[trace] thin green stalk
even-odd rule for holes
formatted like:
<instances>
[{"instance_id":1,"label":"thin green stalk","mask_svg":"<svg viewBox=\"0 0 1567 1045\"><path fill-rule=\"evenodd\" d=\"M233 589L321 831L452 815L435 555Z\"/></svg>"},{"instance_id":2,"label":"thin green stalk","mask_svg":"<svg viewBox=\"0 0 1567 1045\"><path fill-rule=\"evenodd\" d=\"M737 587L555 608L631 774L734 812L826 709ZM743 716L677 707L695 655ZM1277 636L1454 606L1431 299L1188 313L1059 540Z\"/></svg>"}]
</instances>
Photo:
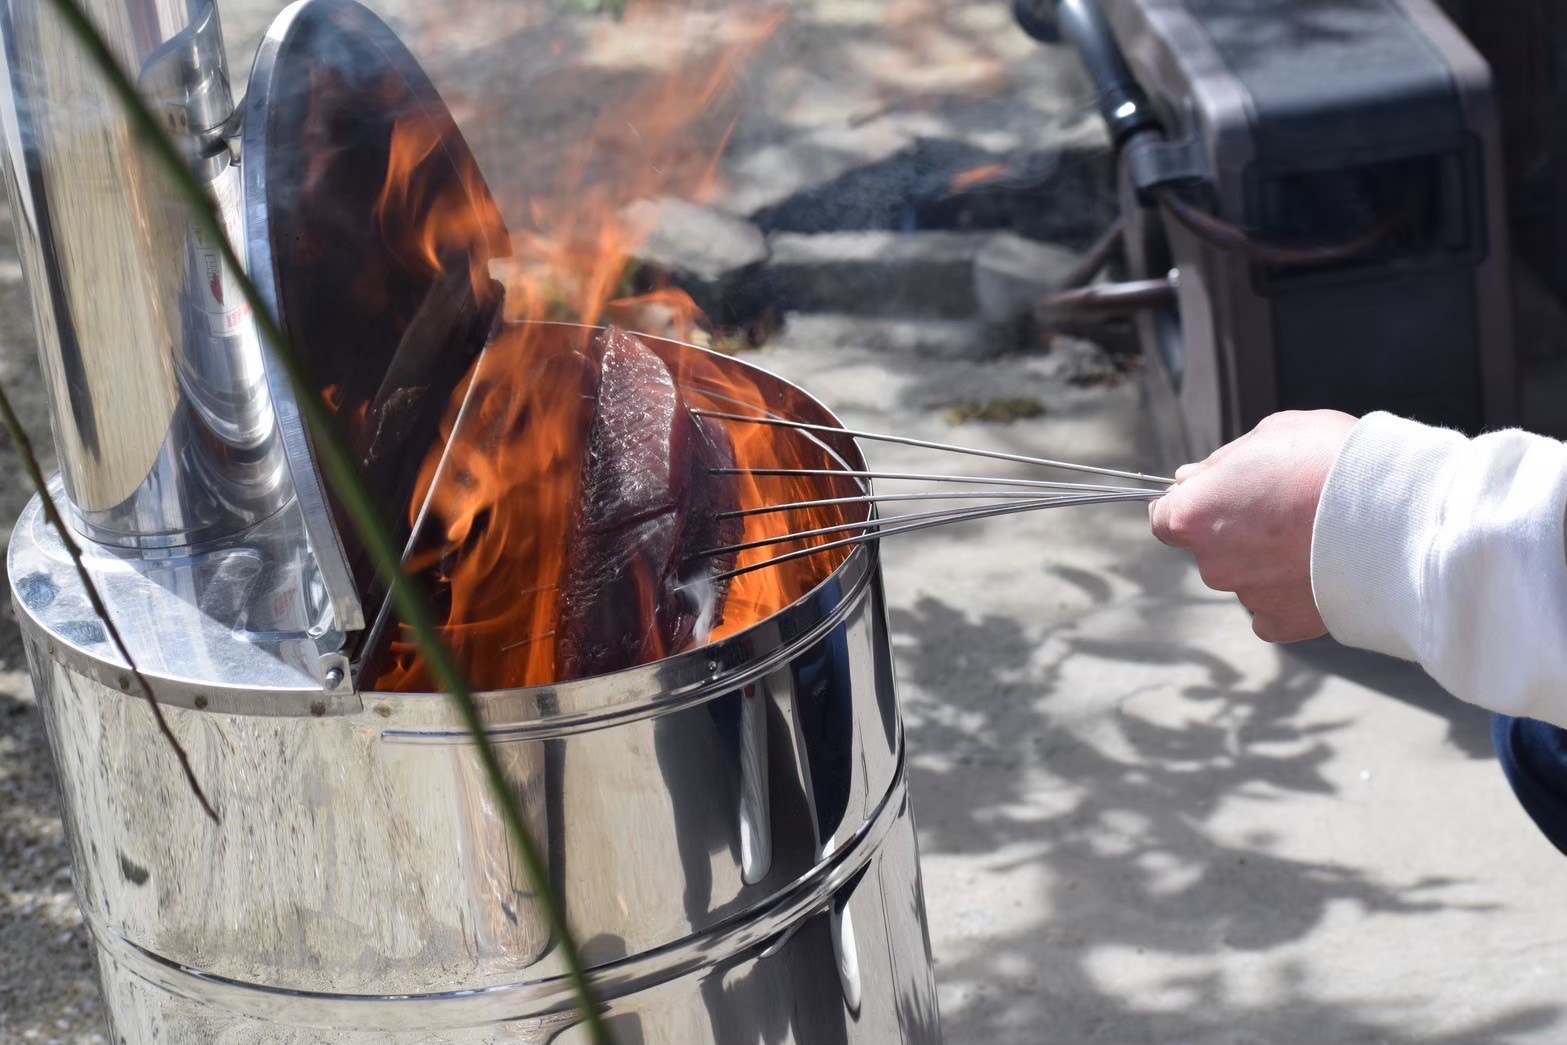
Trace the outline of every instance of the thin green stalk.
<instances>
[{"instance_id":1,"label":"thin green stalk","mask_svg":"<svg viewBox=\"0 0 1567 1045\"><path fill-rule=\"evenodd\" d=\"M58 10L105 78L140 138L190 206L195 221L217 247L254 315L260 332L285 368L311 434L324 475L345 508L389 591L402 620L412 628L436 679L453 701L473 741L536 896L563 954L580 1012L596 1045L610 1045L611 1037L560 903L553 890L544 858L525 821L519 804L487 734L482 714L458 665L439 636L432 610L402 567L400 551L382 520L326 405L310 384L308 373L234 251L214 202L189 168L177 145L170 139L76 0L53 0Z\"/></svg>"},{"instance_id":2,"label":"thin green stalk","mask_svg":"<svg viewBox=\"0 0 1567 1045\"><path fill-rule=\"evenodd\" d=\"M4 389L0 387L0 416L22 460L31 482L40 497L46 519L55 528L78 574L93 610L101 620L110 639L129 669L141 696L147 701L159 730L175 754L188 784L207 816L215 823L220 823L219 815L204 792L194 772L188 754L173 733L147 679L139 669L120 632L109 615L103 599L84 562L82 551L62 517L50 493L34 448ZM122 681L122 688L129 689L129 681Z\"/></svg>"}]
</instances>

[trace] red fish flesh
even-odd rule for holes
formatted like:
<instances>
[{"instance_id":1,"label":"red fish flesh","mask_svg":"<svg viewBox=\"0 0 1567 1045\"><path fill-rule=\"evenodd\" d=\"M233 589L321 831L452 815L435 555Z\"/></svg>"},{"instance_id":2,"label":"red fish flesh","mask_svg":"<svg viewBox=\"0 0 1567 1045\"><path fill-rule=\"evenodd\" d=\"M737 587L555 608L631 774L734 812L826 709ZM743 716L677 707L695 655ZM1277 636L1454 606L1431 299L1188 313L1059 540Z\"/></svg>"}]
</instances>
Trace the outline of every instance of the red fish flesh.
<instances>
[{"instance_id":1,"label":"red fish flesh","mask_svg":"<svg viewBox=\"0 0 1567 1045\"><path fill-rule=\"evenodd\" d=\"M695 553L735 543L744 529L740 520L716 518L737 507L733 482L711 470L735 467L734 447L722 425L692 415L672 374L662 360L635 336L611 326L592 342L599 373L597 403L589 432L577 516L571 530L561 594L557 668L562 680L604 674L679 652L702 629L720 621L728 583L711 579L733 566L734 554L694 558Z\"/></svg>"}]
</instances>

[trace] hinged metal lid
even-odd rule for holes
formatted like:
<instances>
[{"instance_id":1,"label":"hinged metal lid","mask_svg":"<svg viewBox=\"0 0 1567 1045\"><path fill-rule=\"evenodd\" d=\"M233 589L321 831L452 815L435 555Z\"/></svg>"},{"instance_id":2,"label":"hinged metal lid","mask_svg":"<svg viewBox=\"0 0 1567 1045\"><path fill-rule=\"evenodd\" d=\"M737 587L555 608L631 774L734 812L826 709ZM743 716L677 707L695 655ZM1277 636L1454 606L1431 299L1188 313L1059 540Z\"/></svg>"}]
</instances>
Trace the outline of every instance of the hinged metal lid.
<instances>
[{"instance_id":1,"label":"hinged metal lid","mask_svg":"<svg viewBox=\"0 0 1567 1045\"><path fill-rule=\"evenodd\" d=\"M276 18L256 56L248 91L242 146L250 272L294 348L314 374L314 392L328 400L396 538L405 543L410 529L410 499L449 398L492 330L503 294L487 276L489 259L509 253L507 231L451 114L412 55L380 19L353 0L298 0ZM324 485L292 385L269 348L268 379L307 531L341 631L360 632L385 591L348 517Z\"/></svg>"}]
</instances>

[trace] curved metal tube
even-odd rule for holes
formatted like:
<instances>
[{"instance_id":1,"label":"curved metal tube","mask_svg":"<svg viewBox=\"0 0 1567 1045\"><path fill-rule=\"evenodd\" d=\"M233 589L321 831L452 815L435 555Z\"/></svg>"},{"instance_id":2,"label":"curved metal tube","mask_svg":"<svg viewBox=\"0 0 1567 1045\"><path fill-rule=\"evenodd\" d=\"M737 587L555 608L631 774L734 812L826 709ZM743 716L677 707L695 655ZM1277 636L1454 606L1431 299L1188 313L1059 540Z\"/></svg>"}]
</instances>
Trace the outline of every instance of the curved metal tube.
<instances>
[{"instance_id":1,"label":"curved metal tube","mask_svg":"<svg viewBox=\"0 0 1567 1045\"><path fill-rule=\"evenodd\" d=\"M135 548L177 547L232 535L279 510L292 493L263 376L262 349L252 321L215 248L192 226L178 197L150 167L115 101L48 0L5 0L0 9L6 87L0 100L0 130L19 250L33 305L57 448L73 523L85 536L102 543ZM234 111L217 12L212 0L88 0L82 5L181 141L227 217L230 238L243 243L244 210L239 176L223 142L223 127Z\"/></svg>"},{"instance_id":2,"label":"curved metal tube","mask_svg":"<svg viewBox=\"0 0 1567 1045\"><path fill-rule=\"evenodd\" d=\"M1133 76L1097 0L1061 0L1056 15L1060 36L1074 48L1098 92L1098 106L1113 139L1118 145L1137 132L1159 127L1146 94Z\"/></svg>"}]
</instances>

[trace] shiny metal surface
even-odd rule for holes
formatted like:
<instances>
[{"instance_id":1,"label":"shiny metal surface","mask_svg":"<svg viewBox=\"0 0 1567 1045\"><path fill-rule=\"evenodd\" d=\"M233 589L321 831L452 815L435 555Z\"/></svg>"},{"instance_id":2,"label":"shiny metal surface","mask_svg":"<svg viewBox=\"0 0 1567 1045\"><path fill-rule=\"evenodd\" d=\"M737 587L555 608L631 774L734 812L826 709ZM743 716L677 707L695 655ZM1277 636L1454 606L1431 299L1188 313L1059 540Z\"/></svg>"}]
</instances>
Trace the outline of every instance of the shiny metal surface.
<instances>
[{"instance_id":1,"label":"shiny metal surface","mask_svg":"<svg viewBox=\"0 0 1567 1045\"><path fill-rule=\"evenodd\" d=\"M215 3L197 3L189 26L169 38L148 57L140 72L138 88L152 103L205 182L214 180L232 164L225 138L236 113L218 12Z\"/></svg>"},{"instance_id":2,"label":"shiny metal surface","mask_svg":"<svg viewBox=\"0 0 1567 1045\"><path fill-rule=\"evenodd\" d=\"M606 988L608 1021L618 1043L728 1045L739 1042L866 1045L903 1042L940 1042L921 912L898 901L920 891L912 820L900 798L870 841L877 843L764 917L653 957L661 961L624 962L595 970ZM185 1040L257 1045L286 1042L292 1045L478 1045L482 1043L569 1043L589 1041L574 1018L562 983L537 992L520 986L479 991L395 997L306 995L266 991L194 975L122 946L102 966L106 998L115 1014L134 1013L134 1026L117 1017L115 1028L129 1040Z\"/></svg>"},{"instance_id":3,"label":"shiny metal surface","mask_svg":"<svg viewBox=\"0 0 1567 1045\"><path fill-rule=\"evenodd\" d=\"M95 551L93 568L223 821L212 825L188 792L144 702L132 695L35 504L17 527L8 562L15 600L60 782L79 898L95 938L113 1031L129 1045L158 1041L335 1045L583 1041L560 959L511 850L474 749L449 701L438 695L324 690L308 659L327 601L318 593L283 613L271 634L232 605L272 591L258 579L285 575L283 551L244 588L262 533L209 560L194 556L168 576L134 557ZM932 1043L940 1038L913 827L906 801L903 739L874 548L856 548L824 583L781 613L723 641L625 672L549 687L481 694L482 709L622 1042ZM812 421L832 416L801 391L742 362L702 355L747 375L773 410ZM651 342L693 382L703 378L682 345ZM850 467L864 467L852 440L823 436Z\"/></svg>"},{"instance_id":4,"label":"shiny metal surface","mask_svg":"<svg viewBox=\"0 0 1567 1045\"><path fill-rule=\"evenodd\" d=\"M187 211L141 149L98 73L47 0L6 0L0 10L5 65L0 110L7 179L24 270L30 291L70 516L82 533L105 544L145 548L177 547L235 534L280 509L293 496L262 371L262 355L254 324L216 250L189 221ZM216 12L211 0L87 0L85 5L125 67L135 72L187 149L226 217L231 241L243 243L241 184L217 129L231 107Z\"/></svg>"},{"instance_id":5,"label":"shiny metal surface","mask_svg":"<svg viewBox=\"0 0 1567 1045\"><path fill-rule=\"evenodd\" d=\"M130 1043L161 1040L296 1043L579 1041L560 962L510 851L476 756L448 702L436 695L361 693L362 709L238 715L195 704L166 708L224 822L210 824L184 787L143 701L82 671L83 652L35 614L42 572L62 591L72 585L63 563L51 573L13 547L11 563L34 562L12 580L62 790L80 900L97 941L114 1031ZM913 835L904 792L903 744L875 562L865 549L796 611L817 620L769 621L717 648L717 675L704 648L667 661L661 670L586 680L578 686L481 697L509 773L548 852L554 879L624 1041L928 1042L939 1038ZM620 716L551 717L556 695ZM660 681L684 673L710 679L670 701ZM259 711L284 693L256 690L250 702Z\"/></svg>"},{"instance_id":6,"label":"shiny metal surface","mask_svg":"<svg viewBox=\"0 0 1567 1045\"><path fill-rule=\"evenodd\" d=\"M210 542L184 553L154 556L83 542L84 559L130 651L164 704L261 715L308 714L313 705L358 711L362 704L352 691L322 692L321 653L340 645L325 594L309 556L298 514L291 505L234 539ZM45 652L76 673L117 690L129 675L87 600L60 538L45 522L36 498L16 523L6 565L16 603L44 635ZM57 498L63 493L57 476L52 491Z\"/></svg>"},{"instance_id":7,"label":"shiny metal surface","mask_svg":"<svg viewBox=\"0 0 1567 1045\"><path fill-rule=\"evenodd\" d=\"M352 547L317 533L331 506L307 457L285 461L284 440L305 438L292 402L274 381L252 326L205 244L145 160L46 0L0 0L7 68L0 117L24 262L34 300L72 522L90 537L86 565L222 821L207 819L35 500L13 531L7 570L59 782L78 898L93 936L115 1042L335 1045L583 1041L561 958L520 867L462 719L442 695L358 691L342 649L369 592ZM621 1042L926 1043L940 1038L899 718L875 552L862 547L805 598L741 634L654 664L558 686L480 694L480 705ZM287 326L313 364L355 380L343 401L391 431L403 416L375 413L389 393L427 395L434 415L494 324L492 285L375 269L393 307L333 297L332 271L374 264L365 243L387 231L362 220L384 179L389 137L409 114L442 127L451 117L390 31L350 0L309 0L285 11L255 64L263 90L245 136L245 187L231 159L228 87L212 4L186 0L89 0L88 7L189 149ZM316 199L271 174L301 158L278 145L347 97L319 158L333 192ZM751 372L769 407L815 423L832 417L792 385ZM305 97L314 48L366 78L329 97ZM357 239L316 228L326 254L280 252L322 217L355 225ZM396 472L427 446L414 435L395 446L355 445ZM445 176L482 191L460 138L449 138ZM826 436L834 453L863 468L851 439ZM398 510L400 472L376 486ZM666 359L689 362L687 346L657 342ZM494 242L481 236L465 260L483 262Z\"/></svg>"}]
</instances>

